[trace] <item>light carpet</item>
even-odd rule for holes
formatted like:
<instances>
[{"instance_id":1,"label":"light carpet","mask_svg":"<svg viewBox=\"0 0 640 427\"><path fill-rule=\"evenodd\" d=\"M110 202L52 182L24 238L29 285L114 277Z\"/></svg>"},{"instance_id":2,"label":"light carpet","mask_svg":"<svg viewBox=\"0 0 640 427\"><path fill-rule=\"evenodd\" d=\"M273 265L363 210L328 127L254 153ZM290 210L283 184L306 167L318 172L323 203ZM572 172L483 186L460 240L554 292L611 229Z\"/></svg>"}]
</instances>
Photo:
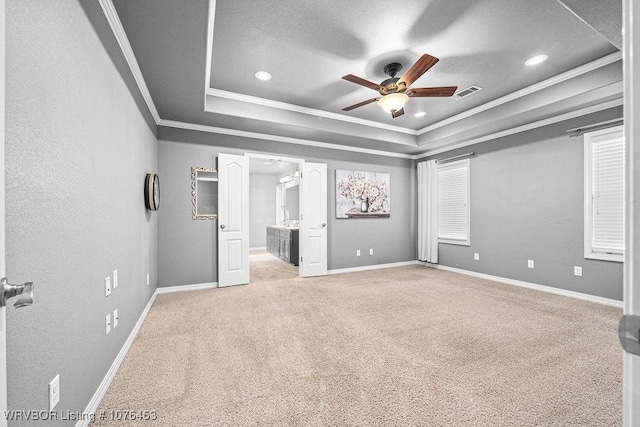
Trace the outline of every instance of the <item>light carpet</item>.
<instances>
[{"instance_id":1,"label":"light carpet","mask_svg":"<svg viewBox=\"0 0 640 427\"><path fill-rule=\"evenodd\" d=\"M264 250L251 250L249 255L250 273L250 277L251 283L288 279L299 277L299 271L297 267L280 259Z\"/></svg>"},{"instance_id":2,"label":"light carpet","mask_svg":"<svg viewBox=\"0 0 640 427\"><path fill-rule=\"evenodd\" d=\"M156 411L157 421L120 424L176 426L295 426L622 426L622 351L617 341L616 326L622 311L615 308L419 266L411 266L304 279L297 278L226 288L159 295L101 404L98 411L126 410ZM96 425L114 425L98 421Z\"/></svg>"}]
</instances>

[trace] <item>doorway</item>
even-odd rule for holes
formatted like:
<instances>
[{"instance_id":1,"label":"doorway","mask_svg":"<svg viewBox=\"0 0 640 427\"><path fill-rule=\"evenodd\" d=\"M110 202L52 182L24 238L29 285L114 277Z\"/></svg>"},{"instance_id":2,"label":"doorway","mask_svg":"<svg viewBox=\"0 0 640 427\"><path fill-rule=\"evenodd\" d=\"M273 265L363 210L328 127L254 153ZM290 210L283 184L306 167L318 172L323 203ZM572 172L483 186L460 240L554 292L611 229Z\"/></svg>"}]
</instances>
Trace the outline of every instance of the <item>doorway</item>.
<instances>
[{"instance_id":1,"label":"doorway","mask_svg":"<svg viewBox=\"0 0 640 427\"><path fill-rule=\"evenodd\" d=\"M251 232L251 221L250 158L257 158L275 161L298 163L300 176L298 208L300 217L298 229L299 238L297 245L290 242L284 253L298 246L298 255L291 251L289 261L298 259L299 263L298 277L326 276L328 261L327 252L327 164L307 162L301 159L278 157L269 155L247 154L243 156L223 153L218 154L218 286L223 287L244 284L251 282L249 257L251 236L259 237L263 232L266 240L267 236L265 224ZM253 204L262 208L253 209L255 214L275 212L275 207L271 209L265 208L265 202L261 203L258 197L254 197ZM294 223L284 215L288 221L283 224L285 231L289 231L293 234ZM266 242L253 248L269 248ZM266 195L272 193L269 189L262 192ZM277 183L274 179L269 188Z\"/></svg>"},{"instance_id":2,"label":"doorway","mask_svg":"<svg viewBox=\"0 0 640 427\"><path fill-rule=\"evenodd\" d=\"M295 278L300 276L299 260L300 254L300 232L299 228L301 207L300 200L300 172L303 159L299 159L257 154L245 154L249 157L250 219L250 242L249 247L250 283L256 283Z\"/></svg>"}]
</instances>

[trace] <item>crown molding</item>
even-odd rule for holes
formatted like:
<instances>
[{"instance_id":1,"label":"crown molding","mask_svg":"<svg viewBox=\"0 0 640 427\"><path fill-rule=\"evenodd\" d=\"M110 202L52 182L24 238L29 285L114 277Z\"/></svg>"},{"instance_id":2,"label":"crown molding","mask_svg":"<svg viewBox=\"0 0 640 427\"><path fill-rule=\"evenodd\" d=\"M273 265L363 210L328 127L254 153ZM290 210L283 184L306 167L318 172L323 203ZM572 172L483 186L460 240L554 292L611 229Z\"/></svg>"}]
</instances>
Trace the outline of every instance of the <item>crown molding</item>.
<instances>
[{"instance_id":1,"label":"crown molding","mask_svg":"<svg viewBox=\"0 0 640 427\"><path fill-rule=\"evenodd\" d=\"M207 95L245 102L332 119L364 125L418 136L441 127L448 125L523 97L613 63L622 60L622 52L616 52L563 73L481 105L417 130L379 123L374 121L345 116L325 111L242 94L211 88L206 89ZM213 42L212 23L210 27L211 35L211 43ZM211 48L208 48L208 61L210 61Z\"/></svg>"},{"instance_id":2,"label":"crown molding","mask_svg":"<svg viewBox=\"0 0 640 427\"><path fill-rule=\"evenodd\" d=\"M428 150L422 153L414 155L412 159L416 160L476 144L542 127L552 124L608 109L623 105L623 97L584 108L530 123L480 137L471 139L454 145L437 149Z\"/></svg>"},{"instance_id":3,"label":"crown molding","mask_svg":"<svg viewBox=\"0 0 640 427\"><path fill-rule=\"evenodd\" d=\"M209 11L207 27L206 58L205 105L204 111L209 112L206 106L206 95L218 97L270 107L320 117L373 127L407 134L417 136L417 131L413 129L390 125L369 120L352 117L317 109L257 97L253 96L236 93L210 87L214 28L216 0L209 0Z\"/></svg>"},{"instance_id":4,"label":"crown molding","mask_svg":"<svg viewBox=\"0 0 640 427\"><path fill-rule=\"evenodd\" d=\"M224 128L190 123L161 119L158 125L168 127L211 133L233 136L294 144L328 149L345 151L389 157L407 159L413 159L414 155L393 152L342 145L312 140L260 133L255 132Z\"/></svg>"},{"instance_id":5,"label":"crown molding","mask_svg":"<svg viewBox=\"0 0 640 427\"><path fill-rule=\"evenodd\" d=\"M236 93L213 88L208 88L205 93L210 96L217 97L280 109L320 117L373 127L416 136L418 132L412 129L395 126L364 119L356 118L312 108L272 100L253 96Z\"/></svg>"},{"instance_id":6,"label":"crown molding","mask_svg":"<svg viewBox=\"0 0 640 427\"><path fill-rule=\"evenodd\" d=\"M133 51L112 0L99 0L100 5L116 39L135 80L149 110L157 125L161 121L160 117L147 86Z\"/></svg>"},{"instance_id":7,"label":"crown molding","mask_svg":"<svg viewBox=\"0 0 640 427\"><path fill-rule=\"evenodd\" d=\"M212 52L213 36L215 21L216 0L209 0L209 5L207 23L206 51L206 61L205 78L204 87L203 104L203 108L206 112L206 104L207 90L209 89L211 77Z\"/></svg>"},{"instance_id":8,"label":"crown molding","mask_svg":"<svg viewBox=\"0 0 640 427\"><path fill-rule=\"evenodd\" d=\"M618 61L622 60L622 53L618 51L614 53L545 80L494 100L463 112L418 130L416 135L421 135L433 130L453 123L512 101L581 75Z\"/></svg>"},{"instance_id":9,"label":"crown molding","mask_svg":"<svg viewBox=\"0 0 640 427\"><path fill-rule=\"evenodd\" d=\"M623 99L617 99L488 135L472 139L444 148L428 150L414 155L342 145L311 140L232 129L161 119L152 98L112 0L98 0L106 19L109 24L156 125L191 130L280 142L337 150L390 157L416 160L459 148L533 129L595 112L622 105ZM428 132L541 90L615 62L622 59L622 52L617 52L492 101L418 130L410 129L342 115L321 110L210 88L213 35L215 16L216 0L209 0L209 8L207 24L207 42L204 101L206 110L206 97L211 96L252 103L260 105L368 126L418 136Z\"/></svg>"}]
</instances>

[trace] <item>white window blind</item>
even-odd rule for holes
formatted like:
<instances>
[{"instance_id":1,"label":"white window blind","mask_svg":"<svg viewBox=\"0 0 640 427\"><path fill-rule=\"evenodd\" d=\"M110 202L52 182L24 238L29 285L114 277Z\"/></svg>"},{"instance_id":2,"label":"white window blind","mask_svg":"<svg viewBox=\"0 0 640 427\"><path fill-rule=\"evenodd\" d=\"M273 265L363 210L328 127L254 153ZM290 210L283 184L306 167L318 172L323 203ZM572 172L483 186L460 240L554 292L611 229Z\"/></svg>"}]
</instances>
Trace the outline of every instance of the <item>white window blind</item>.
<instances>
[{"instance_id":1,"label":"white window blind","mask_svg":"<svg viewBox=\"0 0 640 427\"><path fill-rule=\"evenodd\" d=\"M469 245L470 239L470 209L469 174L469 158L464 160L443 164L438 166L438 237L440 242Z\"/></svg>"},{"instance_id":2,"label":"white window blind","mask_svg":"<svg viewBox=\"0 0 640 427\"><path fill-rule=\"evenodd\" d=\"M624 143L622 127L618 127L606 129L585 134L585 256L591 258L622 261L625 246L624 233L624 208L625 204L624 191Z\"/></svg>"}]
</instances>

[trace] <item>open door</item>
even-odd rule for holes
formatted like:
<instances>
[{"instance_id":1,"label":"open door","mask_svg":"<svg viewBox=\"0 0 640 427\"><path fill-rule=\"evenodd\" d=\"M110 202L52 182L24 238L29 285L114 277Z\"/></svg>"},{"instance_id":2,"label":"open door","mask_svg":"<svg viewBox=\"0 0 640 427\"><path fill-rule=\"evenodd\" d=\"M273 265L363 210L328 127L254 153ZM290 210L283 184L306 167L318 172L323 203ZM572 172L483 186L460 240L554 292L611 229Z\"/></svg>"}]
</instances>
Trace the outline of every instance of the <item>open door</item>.
<instances>
[{"instance_id":1,"label":"open door","mask_svg":"<svg viewBox=\"0 0 640 427\"><path fill-rule=\"evenodd\" d=\"M249 205L249 161L248 157L220 153L218 157L218 286L221 287L249 283L249 232L250 228Z\"/></svg>"},{"instance_id":2,"label":"open door","mask_svg":"<svg viewBox=\"0 0 640 427\"><path fill-rule=\"evenodd\" d=\"M5 260L5 159L4 151L5 147L5 31L6 27L5 22L5 8L6 4L5 0L0 0L0 111L0 278L6 277ZM5 414L7 410L7 388L6 365L6 307L2 306L0 309L0 414ZM0 427L7 427L7 420L5 416L0 416Z\"/></svg>"},{"instance_id":3,"label":"open door","mask_svg":"<svg viewBox=\"0 0 640 427\"><path fill-rule=\"evenodd\" d=\"M634 17L640 19L640 13L633 8L639 4L634 0L623 0L623 55L624 77L624 125L626 154L626 188L625 235L626 245L624 269L624 316L636 316L635 321L640 320L640 277L635 277L636 271L640 274L640 204L640 147L640 125L636 120L640 111L640 82L637 78L640 72L640 28L634 28ZM624 426L640 426L640 356L624 351L623 381L624 387L623 420ZM633 331L628 331L637 341L640 327L636 326Z\"/></svg>"},{"instance_id":4,"label":"open door","mask_svg":"<svg viewBox=\"0 0 640 427\"><path fill-rule=\"evenodd\" d=\"M302 166L302 177L300 185L301 211L301 234L300 247L301 251L300 272L301 277L322 276L327 274L327 164L304 162Z\"/></svg>"}]
</instances>

